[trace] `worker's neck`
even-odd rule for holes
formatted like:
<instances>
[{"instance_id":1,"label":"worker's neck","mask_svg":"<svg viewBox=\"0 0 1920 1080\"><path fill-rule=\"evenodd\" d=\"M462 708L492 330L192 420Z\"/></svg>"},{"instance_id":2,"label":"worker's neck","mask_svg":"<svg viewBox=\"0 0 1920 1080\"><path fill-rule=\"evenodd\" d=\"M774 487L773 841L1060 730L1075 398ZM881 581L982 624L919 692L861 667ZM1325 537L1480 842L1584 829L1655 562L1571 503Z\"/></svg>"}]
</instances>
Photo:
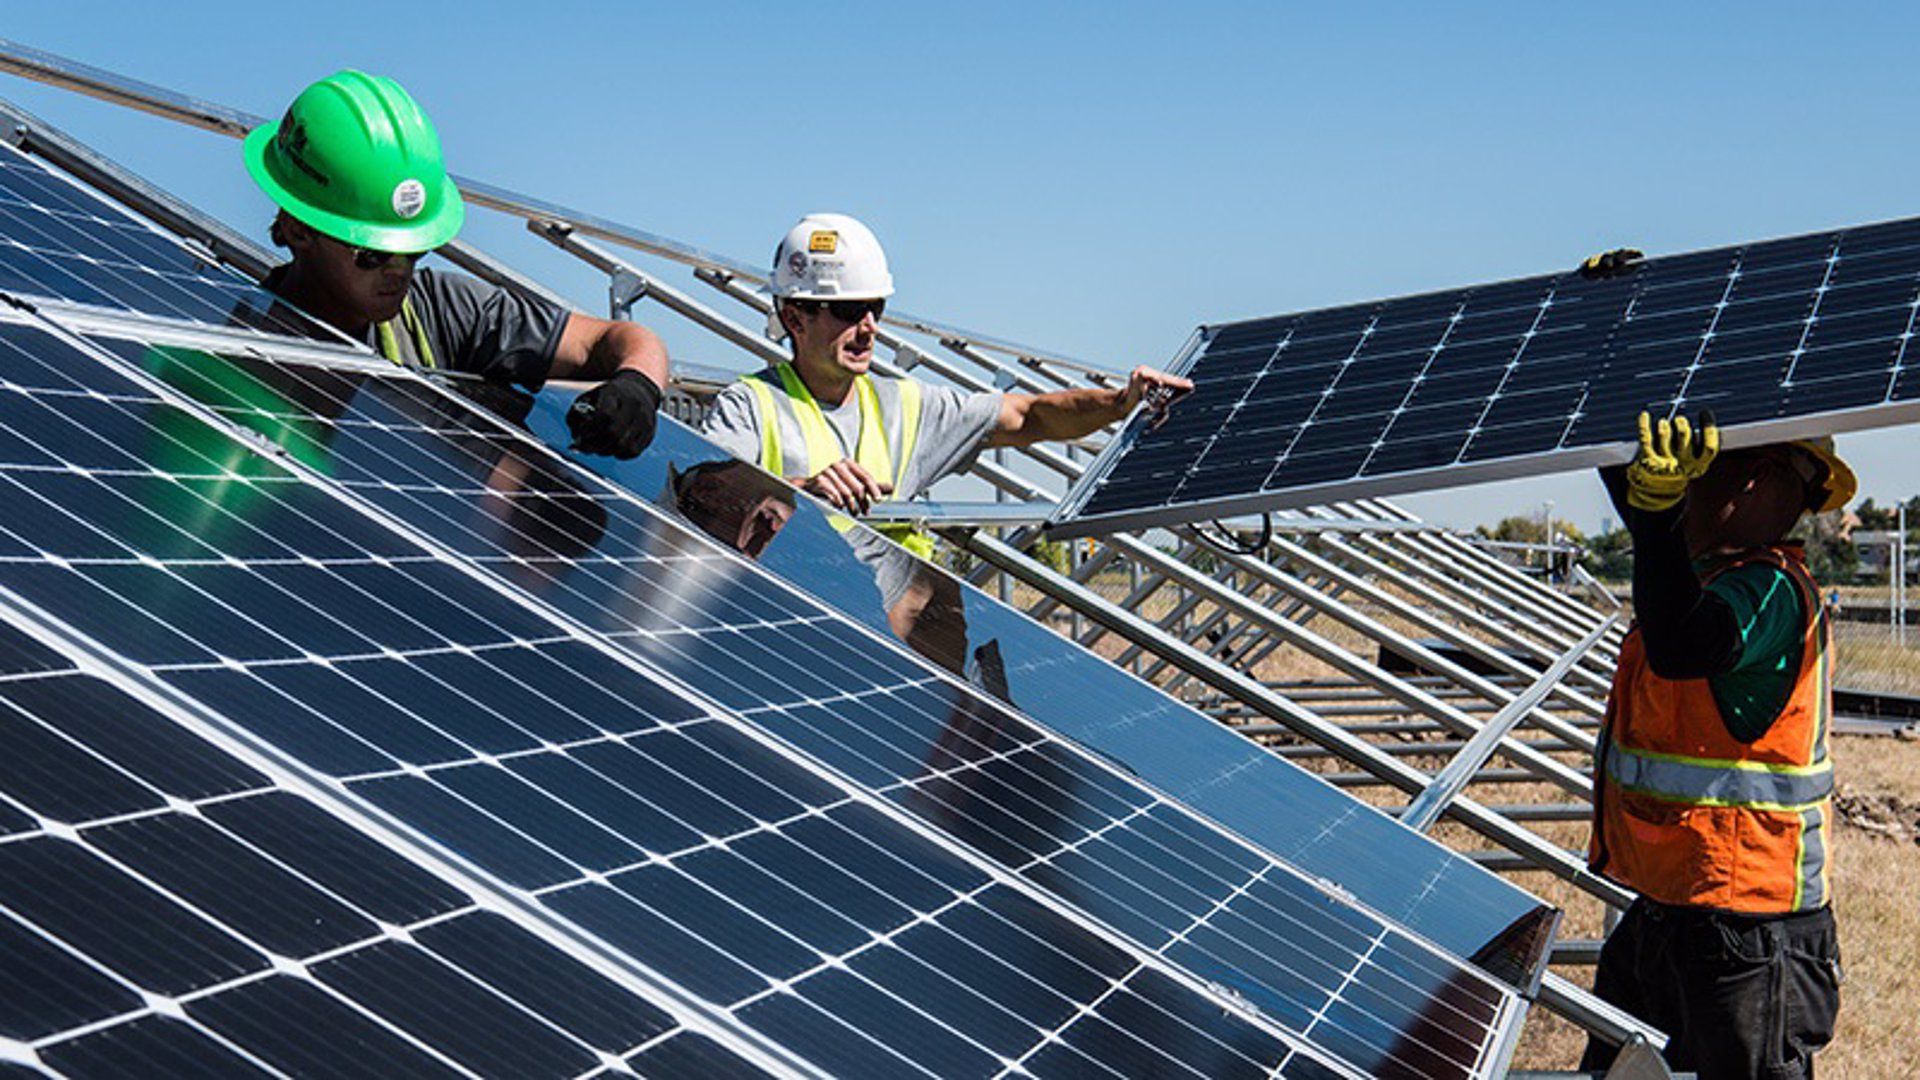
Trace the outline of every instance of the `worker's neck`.
<instances>
[{"instance_id":1,"label":"worker's neck","mask_svg":"<svg viewBox=\"0 0 1920 1080\"><path fill-rule=\"evenodd\" d=\"M315 318L355 340L364 339L371 324L365 316L341 301L333 291L323 287L312 273L305 271L299 259L288 264L275 289L278 295Z\"/></svg>"},{"instance_id":2,"label":"worker's neck","mask_svg":"<svg viewBox=\"0 0 1920 1080\"><path fill-rule=\"evenodd\" d=\"M832 358L817 362L796 356L793 366L815 401L825 407L838 407L844 403L852 389L856 375L839 366Z\"/></svg>"}]
</instances>

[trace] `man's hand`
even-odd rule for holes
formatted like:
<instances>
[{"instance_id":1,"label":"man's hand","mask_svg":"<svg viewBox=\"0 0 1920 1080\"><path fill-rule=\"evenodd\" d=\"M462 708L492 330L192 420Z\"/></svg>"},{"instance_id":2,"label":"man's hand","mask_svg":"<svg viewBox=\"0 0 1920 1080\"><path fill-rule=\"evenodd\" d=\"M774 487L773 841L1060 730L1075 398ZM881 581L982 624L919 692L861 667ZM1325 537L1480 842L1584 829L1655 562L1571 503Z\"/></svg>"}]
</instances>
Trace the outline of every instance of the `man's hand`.
<instances>
[{"instance_id":1,"label":"man's hand","mask_svg":"<svg viewBox=\"0 0 1920 1080\"><path fill-rule=\"evenodd\" d=\"M893 491L893 486L880 483L864 468L853 460L842 459L806 480L800 485L802 489L825 500L837 508L855 514L864 514L873 503L882 499Z\"/></svg>"},{"instance_id":2,"label":"man's hand","mask_svg":"<svg viewBox=\"0 0 1920 1080\"><path fill-rule=\"evenodd\" d=\"M1134 406L1142 401L1146 403L1149 414L1153 416L1152 426L1156 427L1163 422L1173 402L1193 390L1193 383L1188 379L1140 365L1132 372L1120 402L1122 414L1130 413Z\"/></svg>"},{"instance_id":3,"label":"man's hand","mask_svg":"<svg viewBox=\"0 0 1920 1080\"><path fill-rule=\"evenodd\" d=\"M623 369L603 383L580 394L566 413L566 420L573 439L573 448L583 453L609 455L623 459L635 458L652 442L663 392L650 376L635 369Z\"/></svg>"},{"instance_id":4,"label":"man's hand","mask_svg":"<svg viewBox=\"0 0 1920 1080\"><path fill-rule=\"evenodd\" d=\"M1682 499L1690 482L1705 473L1718 453L1720 440L1718 428L1710 411L1700 413L1700 428L1698 434L1684 417L1654 422L1648 412L1643 411L1638 418L1639 446L1636 456L1626 471L1628 504L1640 510L1657 513L1670 509Z\"/></svg>"},{"instance_id":5,"label":"man's hand","mask_svg":"<svg viewBox=\"0 0 1920 1080\"><path fill-rule=\"evenodd\" d=\"M1582 262L1577 270L1584 279L1599 279L1612 277L1632 269L1644 256L1641 251L1631 248L1621 248L1591 256Z\"/></svg>"}]
</instances>

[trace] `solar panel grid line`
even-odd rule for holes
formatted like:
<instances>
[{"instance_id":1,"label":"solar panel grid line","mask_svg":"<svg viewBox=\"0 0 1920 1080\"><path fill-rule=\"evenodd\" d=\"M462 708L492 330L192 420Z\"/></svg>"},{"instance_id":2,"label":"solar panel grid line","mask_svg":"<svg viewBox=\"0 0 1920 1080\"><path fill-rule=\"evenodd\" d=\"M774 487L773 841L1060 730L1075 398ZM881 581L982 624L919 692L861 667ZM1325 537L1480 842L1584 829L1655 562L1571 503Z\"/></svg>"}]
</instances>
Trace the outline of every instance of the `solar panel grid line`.
<instances>
[{"instance_id":1,"label":"solar panel grid line","mask_svg":"<svg viewBox=\"0 0 1920 1080\"><path fill-rule=\"evenodd\" d=\"M137 1008L44 1034L26 1042L0 1040L0 1056L43 1066L52 1047L147 1018L162 1017L184 1024L269 1073L282 1071L197 1017L194 1005L275 978L296 978L453 1072L478 1076L472 1068L447 1056L332 985L324 971L376 947L400 946L423 949L484 995L606 1064L613 1055L584 1041L549 1018L460 966L433 938L433 929L478 913L502 914L462 893L458 905L445 905L399 924L356 906L354 900L236 829L238 818L220 813L224 805L236 814L263 796L296 797L263 770L257 782L209 795L183 796L150 788L144 778L23 705L16 689L28 681L94 679L156 711L151 719L161 722L168 706L83 653L69 658L80 666L62 672L17 674L0 680L0 714L16 722L21 718L129 786L153 795L151 806L89 819L56 821L27 807L10 792L1 802L21 808L36 821L36 831L0 836L0 858L14 866L7 889L22 888L19 861L6 856L45 837L77 849L152 893L149 903L172 904L232 939L254 947L266 961L252 970L159 995L0 902L0 915L124 989ZM102 845L100 835L180 819L204 834L195 842L204 847L208 837L278 872L342 914L350 912L363 924L351 934L332 933L332 943L292 955L270 944L127 859L168 858L148 841ZM4 627L27 633L59 649L71 647L64 634L10 609ZM675 1036L681 1029L671 1026L631 1049L638 1054ZM72 775L40 777L39 784L76 782ZM307 906L316 927L332 912Z\"/></svg>"},{"instance_id":2,"label":"solar panel grid line","mask_svg":"<svg viewBox=\"0 0 1920 1080\"><path fill-rule=\"evenodd\" d=\"M1425 361L1392 413L1384 430L1376 437L1368 448L1358 471L1364 472L1392 432L1394 424L1406 411L1435 360L1446 347L1451 333L1460 321L1465 308L1464 301L1454 312L1449 321L1448 329L1428 352Z\"/></svg>"}]
</instances>

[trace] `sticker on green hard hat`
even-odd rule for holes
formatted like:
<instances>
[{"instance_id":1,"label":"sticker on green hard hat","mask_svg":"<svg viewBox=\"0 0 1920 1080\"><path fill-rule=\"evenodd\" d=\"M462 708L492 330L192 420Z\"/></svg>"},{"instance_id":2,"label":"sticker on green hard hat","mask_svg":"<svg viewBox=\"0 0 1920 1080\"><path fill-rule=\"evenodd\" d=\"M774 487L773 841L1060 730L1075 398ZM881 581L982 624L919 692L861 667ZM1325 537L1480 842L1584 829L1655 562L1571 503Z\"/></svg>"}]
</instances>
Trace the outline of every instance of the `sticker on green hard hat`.
<instances>
[{"instance_id":1,"label":"sticker on green hard hat","mask_svg":"<svg viewBox=\"0 0 1920 1080\"><path fill-rule=\"evenodd\" d=\"M395 187L392 196L392 205L396 214L404 219L413 219L419 215L426 203L426 188L418 179L409 178Z\"/></svg>"},{"instance_id":2,"label":"sticker on green hard hat","mask_svg":"<svg viewBox=\"0 0 1920 1080\"><path fill-rule=\"evenodd\" d=\"M439 247L454 238L464 221L464 208L458 191L447 175L437 134L423 110L397 82L347 69L310 85L292 102L282 120L262 125L247 136L243 152L249 173L266 194L292 217L328 236L354 246L392 252L419 252Z\"/></svg>"}]
</instances>

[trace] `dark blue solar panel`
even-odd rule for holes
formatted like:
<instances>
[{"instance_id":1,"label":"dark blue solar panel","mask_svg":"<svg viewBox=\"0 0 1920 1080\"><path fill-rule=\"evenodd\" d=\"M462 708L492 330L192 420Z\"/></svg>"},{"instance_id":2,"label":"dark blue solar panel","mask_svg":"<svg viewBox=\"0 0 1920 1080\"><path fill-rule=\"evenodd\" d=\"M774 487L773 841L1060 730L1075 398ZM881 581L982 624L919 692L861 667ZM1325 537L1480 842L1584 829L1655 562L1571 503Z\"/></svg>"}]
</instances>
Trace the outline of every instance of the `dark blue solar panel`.
<instances>
[{"instance_id":1,"label":"dark blue solar panel","mask_svg":"<svg viewBox=\"0 0 1920 1080\"><path fill-rule=\"evenodd\" d=\"M171 237L157 231L12 146L0 144L0 292L26 298L43 297L218 326L233 323L235 312L245 312L244 324L255 329L309 337L314 324L224 266L202 258Z\"/></svg>"},{"instance_id":2,"label":"dark blue solar panel","mask_svg":"<svg viewBox=\"0 0 1920 1080\"><path fill-rule=\"evenodd\" d=\"M1920 295L1920 218L1643 261L1621 277L1593 280L1567 273L1202 329L1184 369L1198 387L1157 430L1138 422L1123 433L1117 452L1087 477L1066 506L1075 530L1210 516L1595 463L1567 451L1606 451L1631 441L1634 418L1644 408L1662 415L1711 409L1726 430L1806 419L1809 431L1830 431L1838 423L1828 415L1920 401L1907 352ZM1914 409L1883 408L1881 416L1848 420L1849 426L1910 421Z\"/></svg>"},{"instance_id":3,"label":"dark blue solar panel","mask_svg":"<svg viewBox=\"0 0 1920 1080\"><path fill-rule=\"evenodd\" d=\"M617 1058L646 1056L687 1034L671 1016L391 851L106 682L69 669L0 676L0 731L8 751L0 765L0 805L29 824L0 841L0 1035L0 1057L76 1075L267 1075L270 1069L335 1074L382 1066L412 1074L512 1068L523 1076L580 1073ZM0 623L0 639L25 643L25 636Z\"/></svg>"},{"instance_id":4,"label":"dark blue solar panel","mask_svg":"<svg viewBox=\"0 0 1920 1080\"><path fill-rule=\"evenodd\" d=\"M506 587L407 542L278 464L41 331L12 327L0 339L0 429L31 433L32 463L0 460L0 473L59 526L14 536L16 555L0 557L0 584L342 786L343 791L440 845L500 887L588 932L766 1037L804 1031L804 1054L829 1071L984 1073L1063 1041L1088 1040L1056 1069L1093 1068L1107 1048L1081 1033L1130 1008L1160 1020L1171 1059L1231 1058L1250 1071L1329 1075L1280 1034L1161 974L1133 951L779 753L726 717L643 675L591 635L542 614ZM654 546L598 560L582 578L556 581L555 565L576 555L586 494L559 464L512 449L462 405L403 380L367 379L365 413L260 408L255 392L297 382L299 369L176 359L157 373L177 386L231 379L220 405L298 460L470 553L472 563L565 610L586 613L585 597L649 612L647 624L602 622L619 635L670 640L688 655L762 640L802 649L795 631L834 623L815 610L794 623L724 555L666 522L621 514L584 515L609 534ZM204 1024L231 1040L269 1038L275 1016L298 1012L366 1042L364 1067L399 1067L402 1054L425 1047L449 1062L502 1061L511 1073L569 1072L580 1041L489 997L460 998L449 958L374 946L307 966L310 979L255 987L205 1004ZM260 963L250 939L209 936L170 975L205 981ZM990 1011L1027 1038L1006 1055L921 1006ZM322 1041L287 1031L258 1058L292 1072L311 1067ZM612 594L635 558L642 570L674 566L690 577ZM945 936L951 968L904 951L907 932ZM715 1061L715 1048L683 1037L659 1061ZM265 536L284 550L253 558L220 549L223 536L253 548ZM32 488L54 471L71 482L57 502ZM314 933L297 919L254 929L258 936ZM770 877L791 891L790 903L768 904L759 890ZM134 471L166 483L137 491L115 483ZM764 675L734 669L738 686L774 691ZM366 471L369 447L388 457L385 477ZM360 1033L355 1018L372 1014L388 1025ZM288 569L320 577L325 587L286 579ZM225 864L204 868L222 881L242 871ZM153 358L138 348L129 358L151 373Z\"/></svg>"},{"instance_id":5,"label":"dark blue solar panel","mask_svg":"<svg viewBox=\"0 0 1920 1080\"><path fill-rule=\"evenodd\" d=\"M1248 1001L1363 1069L1466 1076L1483 1061L1504 1009L1505 993L1326 892L985 698L937 677L907 651L892 648L634 503L586 484L510 433L472 425L461 405L418 384L371 377L357 386L311 368L204 357L190 369L210 387L238 378L299 380L272 410L250 405L248 426L264 430L272 418L328 416L325 470L352 490L611 639L1136 941ZM501 856L494 870L530 889L556 888L579 865L610 872L645 856L610 833L581 834L579 815L542 803L523 780L464 765L425 780L391 775L368 783L371 798ZM652 801L706 835L729 835L808 812L793 790L737 768L766 753L727 726L685 721L675 731L642 731L627 744L701 790L682 799L676 783ZM758 978L790 978L834 932L835 920L771 897L757 881L752 914L784 931L771 937L723 912L691 929L744 965L709 954L673 975L722 1000L745 994ZM454 762L476 743L504 755L522 751L487 724L408 748L409 759ZM707 915L681 873L637 869L627 879L646 896ZM351 709L384 731L456 709L430 692L389 717L377 701ZM516 843L504 825L473 818L462 806L517 807L516 829L546 849ZM554 900L605 918L603 894L561 890ZM344 692L309 685L289 698L334 700ZM240 418L237 395L209 389L206 395ZM382 663L390 678L415 674L415 665ZM648 924L649 935L672 936L676 927ZM601 770L634 768L621 755ZM1438 994L1461 1000L1433 1012ZM421 695L395 685L385 698ZM226 682L225 670L193 676Z\"/></svg>"}]
</instances>

